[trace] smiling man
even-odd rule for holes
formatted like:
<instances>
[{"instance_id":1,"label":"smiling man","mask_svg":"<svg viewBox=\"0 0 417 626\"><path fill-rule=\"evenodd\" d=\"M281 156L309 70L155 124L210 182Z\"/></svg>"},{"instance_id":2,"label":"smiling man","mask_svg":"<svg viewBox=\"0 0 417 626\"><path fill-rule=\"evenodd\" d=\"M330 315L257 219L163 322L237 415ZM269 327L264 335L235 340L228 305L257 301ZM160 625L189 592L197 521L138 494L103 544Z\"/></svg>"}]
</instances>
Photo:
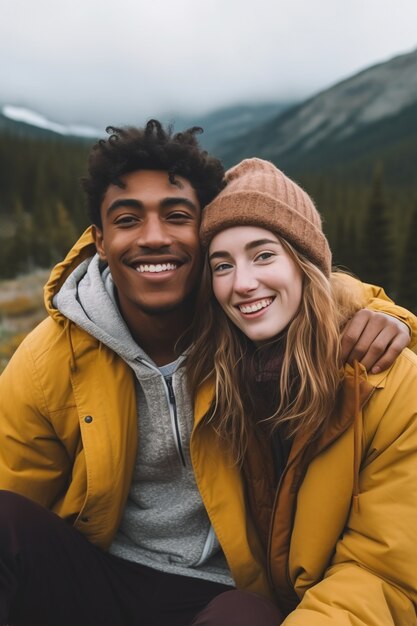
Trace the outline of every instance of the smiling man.
<instances>
[{"instance_id":1,"label":"smiling man","mask_svg":"<svg viewBox=\"0 0 417 626\"><path fill-rule=\"evenodd\" d=\"M193 296L200 270L200 248L198 234L201 209L197 193L189 181L182 176L176 176L175 184L171 183L165 171L141 170L124 175L122 189L117 185L110 185L103 198L100 217L102 227L93 226L93 234L99 256L108 265L113 281L117 286L119 307L134 339L153 359L156 364L165 364L175 356L174 347L179 335L189 327L193 316ZM155 324L155 316L165 320L163 324Z\"/></svg>"},{"instance_id":2,"label":"smiling man","mask_svg":"<svg viewBox=\"0 0 417 626\"><path fill-rule=\"evenodd\" d=\"M199 149L194 129L174 135L153 120L143 129L110 129L110 139L99 142L90 155L88 175L84 181L92 225L53 272L44 292L49 317L25 339L0 379L0 573L0 624L85 625L204 626L266 626L280 623L279 612L272 602L259 539L247 514L241 476L226 445L220 448L212 427L204 418L213 396L209 383L193 402L189 394L184 365L202 260L198 235L201 211L223 187L222 164ZM393 318L361 311L345 337L345 353L361 357L368 366L386 366L409 340L409 328ZM390 302L373 298L371 305L414 325L416 319Z\"/></svg>"}]
</instances>

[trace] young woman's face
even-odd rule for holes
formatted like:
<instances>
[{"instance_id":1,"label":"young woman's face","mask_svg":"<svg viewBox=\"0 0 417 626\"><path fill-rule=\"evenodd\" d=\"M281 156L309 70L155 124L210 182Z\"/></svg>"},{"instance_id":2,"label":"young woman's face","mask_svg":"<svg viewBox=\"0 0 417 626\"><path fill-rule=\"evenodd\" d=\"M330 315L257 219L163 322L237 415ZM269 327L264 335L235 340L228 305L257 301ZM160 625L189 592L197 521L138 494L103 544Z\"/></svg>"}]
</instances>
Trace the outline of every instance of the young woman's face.
<instances>
[{"instance_id":1,"label":"young woman's face","mask_svg":"<svg viewBox=\"0 0 417 626\"><path fill-rule=\"evenodd\" d=\"M262 343L273 338L286 328L295 315L300 305L302 294L302 275L301 270L273 233L265 229L251 226L236 226L222 231L213 238L209 250L209 259L212 272L214 294L225 313L236 326L250 339L256 343Z\"/></svg>"}]
</instances>

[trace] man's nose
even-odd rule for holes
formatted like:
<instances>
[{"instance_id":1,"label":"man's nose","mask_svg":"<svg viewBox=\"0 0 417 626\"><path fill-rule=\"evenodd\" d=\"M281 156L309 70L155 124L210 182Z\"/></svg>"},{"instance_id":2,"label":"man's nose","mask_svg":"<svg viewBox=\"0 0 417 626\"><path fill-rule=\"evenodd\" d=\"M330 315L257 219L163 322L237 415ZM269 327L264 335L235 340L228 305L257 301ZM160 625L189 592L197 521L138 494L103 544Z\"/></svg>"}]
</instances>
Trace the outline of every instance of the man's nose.
<instances>
[{"instance_id":1,"label":"man's nose","mask_svg":"<svg viewBox=\"0 0 417 626\"><path fill-rule=\"evenodd\" d=\"M159 248L172 244L172 238L169 233L167 226L162 222L158 216L148 216L144 221L140 229L139 235L137 239L137 243L139 246L151 248Z\"/></svg>"}]
</instances>

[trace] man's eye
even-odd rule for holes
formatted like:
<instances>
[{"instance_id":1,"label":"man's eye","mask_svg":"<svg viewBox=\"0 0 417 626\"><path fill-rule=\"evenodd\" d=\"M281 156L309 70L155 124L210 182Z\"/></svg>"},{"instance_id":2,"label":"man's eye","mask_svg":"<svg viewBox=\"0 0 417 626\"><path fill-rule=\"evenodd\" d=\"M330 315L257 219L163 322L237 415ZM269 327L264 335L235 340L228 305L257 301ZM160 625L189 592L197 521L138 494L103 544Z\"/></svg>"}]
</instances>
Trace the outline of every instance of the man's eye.
<instances>
[{"instance_id":1,"label":"man's eye","mask_svg":"<svg viewBox=\"0 0 417 626\"><path fill-rule=\"evenodd\" d=\"M128 226L132 224L137 222L137 218L133 216L129 215L119 216L115 221L115 224L119 226Z\"/></svg>"},{"instance_id":2,"label":"man's eye","mask_svg":"<svg viewBox=\"0 0 417 626\"><path fill-rule=\"evenodd\" d=\"M177 221L180 220L187 220L191 218L191 216L187 213L179 211L176 211L171 213L167 216L169 220Z\"/></svg>"}]
</instances>

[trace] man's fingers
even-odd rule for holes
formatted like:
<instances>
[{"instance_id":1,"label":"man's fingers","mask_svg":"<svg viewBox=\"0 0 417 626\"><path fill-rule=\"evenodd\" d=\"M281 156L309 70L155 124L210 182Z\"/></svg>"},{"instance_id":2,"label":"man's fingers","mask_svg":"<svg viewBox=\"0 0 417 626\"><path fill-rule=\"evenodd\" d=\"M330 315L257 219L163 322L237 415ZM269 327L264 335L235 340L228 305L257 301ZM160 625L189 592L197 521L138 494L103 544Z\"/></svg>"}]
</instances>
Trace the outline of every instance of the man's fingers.
<instances>
[{"instance_id":1,"label":"man's fingers","mask_svg":"<svg viewBox=\"0 0 417 626\"><path fill-rule=\"evenodd\" d=\"M376 362L369 368L372 373L377 373L385 370L389 368L399 355L402 351L408 344L408 340L405 344L403 336L397 336L391 343L388 347L383 356L376 360Z\"/></svg>"},{"instance_id":2,"label":"man's fingers","mask_svg":"<svg viewBox=\"0 0 417 626\"><path fill-rule=\"evenodd\" d=\"M375 319L372 312L366 309L362 309L356 313L346 326L341 338L341 357L343 363L348 362L352 364L354 359L360 361L368 349L376 335L378 335L382 328L382 319L378 322L378 318ZM374 320L373 325L367 325L370 319ZM367 334L364 336L365 330ZM374 327L377 323L377 328Z\"/></svg>"},{"instance_id":3,"label":"man's fingers","mask_svg":"<svg viewBox=\"0 0 417 626\"><path fill-rule=\"evenodd\" d=\"M384 328L372 341L367 339L364 343L364 347L362 347L362 354L360 361L369 372L374 366L375 368L378 361L385 360L385 368L391 364L395 359L399 352L392 356L396 350L391 351L391 347L397 335L392 328Z\"/></svg>"},{"instance_id":4,"label":"man's fingers","mask_svg":"<svg viewBox=\"0 0 417 626\"><path fill-rule=\"evenodd\" d=\"M388 337L381 332L374 336L374 329L368 329L367 327L349 353L347 361L351 364L356 360L362 363L367 369L370 367L382 356L386 349L389 342L392 341L392 334Z\"/></svg>"},{"instance_id":5,"label":"man's fingers","mask_svg":"<svg viewBox=\"0 0 417 626\"><path fill-rule=\"evenodd\" d=\"M409 344L410 336L408 327L402 322L386 314L374 312L363 309L354 316L343 333L341 345L343 362L353 364L354 360L361 362L367 370L376 373L390 367L401 351Z\"/></svg>"}]
</instances>

